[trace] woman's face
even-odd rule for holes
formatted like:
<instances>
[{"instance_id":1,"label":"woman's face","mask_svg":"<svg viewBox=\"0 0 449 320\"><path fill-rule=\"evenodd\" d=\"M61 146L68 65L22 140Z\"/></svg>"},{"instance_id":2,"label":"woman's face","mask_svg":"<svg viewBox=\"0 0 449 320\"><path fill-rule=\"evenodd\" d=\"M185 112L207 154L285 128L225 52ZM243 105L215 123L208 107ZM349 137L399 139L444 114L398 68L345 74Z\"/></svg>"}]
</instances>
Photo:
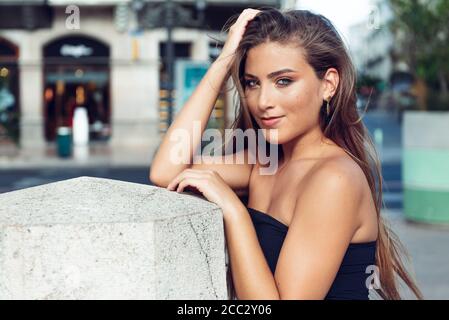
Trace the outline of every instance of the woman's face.
<instances>
[{"instance_id":1,"label":"woman's face","mask_svg":"<svg viewBox=\"0 0 449 320\"><path fill-rule=\"evenodd\" d=\"M272 130L278 129L278 141L270 141L270 134L265 135L266 140L272 143L282 144L310 130L319 124L319 112L323 102L324 87L323 82L316 75L313 69L306 61L300 48L272 42L267 42L252 48L248 51L245 67L245 100L251 114L262 129L267 129L268 133ZM279 117L278 119L264 121L264 118Z\"/></svg>"}]
</instances>

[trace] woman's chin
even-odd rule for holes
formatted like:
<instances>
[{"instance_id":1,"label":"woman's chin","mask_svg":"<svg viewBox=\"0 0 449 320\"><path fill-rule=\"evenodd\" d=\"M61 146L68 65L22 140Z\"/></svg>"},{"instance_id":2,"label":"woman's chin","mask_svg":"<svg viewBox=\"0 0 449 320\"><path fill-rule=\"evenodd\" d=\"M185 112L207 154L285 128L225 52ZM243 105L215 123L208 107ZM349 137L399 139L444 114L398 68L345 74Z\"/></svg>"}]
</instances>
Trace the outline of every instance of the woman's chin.
<instances>
[{"instance_id":1,"label":"woman's chin","mask_svg":"<svg viewBox=\"0 0 449 320\"><path fill-rule=\"evenodd\" d=\"M265 140L271 144L281 144L282 138L280 134L280 130L278 129L267 129L263 128L262 132L265 139Z\"/></svg>"},{"instance_id":2,"label":"woman's chin","mask_svg":"<svg viewBox=\"0 0 449 320\"><path fill-rule=\"evenodd\" d=\"M272 145L281 145L283 144L282 140L274 139L266 139L267 142Z\"/></svg>"}]
</instances>

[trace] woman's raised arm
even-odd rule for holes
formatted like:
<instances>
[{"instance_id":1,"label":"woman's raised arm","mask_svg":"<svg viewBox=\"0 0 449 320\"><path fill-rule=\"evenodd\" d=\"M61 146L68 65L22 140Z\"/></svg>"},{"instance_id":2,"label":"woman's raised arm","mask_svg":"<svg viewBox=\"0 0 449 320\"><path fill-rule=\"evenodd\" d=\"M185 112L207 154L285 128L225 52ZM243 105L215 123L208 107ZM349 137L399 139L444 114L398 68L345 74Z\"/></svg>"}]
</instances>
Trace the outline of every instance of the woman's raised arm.
<instances>
[{"instance_id":1,"label":"woman's raised arm","mask_svg":"<svg viewBox=\"0 0 449 320\"><path fill-rule=\"evenodd\" d=\"M152 183L164 187L168 185L172 179L184 170L192 167L193 152L198 148L201 142L201 138L209 119L218 96L220 89L229 76L235 51L243 35L247 24L260 11L246 8L240 15L236 22L231 27L226 42L220 55L210 67L201 81L172 123L165 135L156 153L152 162L149 177ZM216 170L230 186L239 189L247 185L252 166L239 164L235 165L225 164L223 160L220 164L194 164L192 168L201 169ZM179 148L179 141L170 138L177 132L182 132L188 135L189 143L182 146L183 150L181 158L171 159L173 148ZM194 126L200 125L200 135L193 139L194 131Z\"/></svg>"}]
</instances>

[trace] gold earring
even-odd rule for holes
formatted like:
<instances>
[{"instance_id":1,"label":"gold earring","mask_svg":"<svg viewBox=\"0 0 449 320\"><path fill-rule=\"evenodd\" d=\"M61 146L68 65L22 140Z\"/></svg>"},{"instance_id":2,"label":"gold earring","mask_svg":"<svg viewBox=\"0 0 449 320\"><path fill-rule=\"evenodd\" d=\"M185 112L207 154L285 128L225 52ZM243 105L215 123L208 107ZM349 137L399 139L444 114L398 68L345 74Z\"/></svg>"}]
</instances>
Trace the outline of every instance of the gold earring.
<instances>
[{"instance_id":1,"label":"gold earring","mask_svg":"<svg viewBox=\"0 0 449 320\"><path fill-rule=\"evenodd\" d=\"M327 104L326 107L326 111L328 117L330 113L330 97L327 101L326 99Z\"/></svg>"}]
</instances>

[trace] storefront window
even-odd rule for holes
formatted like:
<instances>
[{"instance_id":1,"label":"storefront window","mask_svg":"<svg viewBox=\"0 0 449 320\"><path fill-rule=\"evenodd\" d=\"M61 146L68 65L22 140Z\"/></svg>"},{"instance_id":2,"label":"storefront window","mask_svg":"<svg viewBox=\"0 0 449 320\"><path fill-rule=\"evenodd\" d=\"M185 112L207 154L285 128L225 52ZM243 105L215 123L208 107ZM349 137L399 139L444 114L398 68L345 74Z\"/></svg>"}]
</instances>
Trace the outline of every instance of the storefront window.
<instances>
[{"instance_id":1,"label":"storefront window","mask_svg":"<svg viewBox=\"0 0 449 320\"><path fill-rule=\"evenodd\" d=\"M44 46L44 100L45 136L47 141L55 141L57 128L62 126L73 127L73 116L76 108L83 107L87 110L89 122L89 135L91 141L108 140L111 134L110 117L110 83L109 46L89 37L72 36L58 39Z\"/></svg>"}]
</instances>

